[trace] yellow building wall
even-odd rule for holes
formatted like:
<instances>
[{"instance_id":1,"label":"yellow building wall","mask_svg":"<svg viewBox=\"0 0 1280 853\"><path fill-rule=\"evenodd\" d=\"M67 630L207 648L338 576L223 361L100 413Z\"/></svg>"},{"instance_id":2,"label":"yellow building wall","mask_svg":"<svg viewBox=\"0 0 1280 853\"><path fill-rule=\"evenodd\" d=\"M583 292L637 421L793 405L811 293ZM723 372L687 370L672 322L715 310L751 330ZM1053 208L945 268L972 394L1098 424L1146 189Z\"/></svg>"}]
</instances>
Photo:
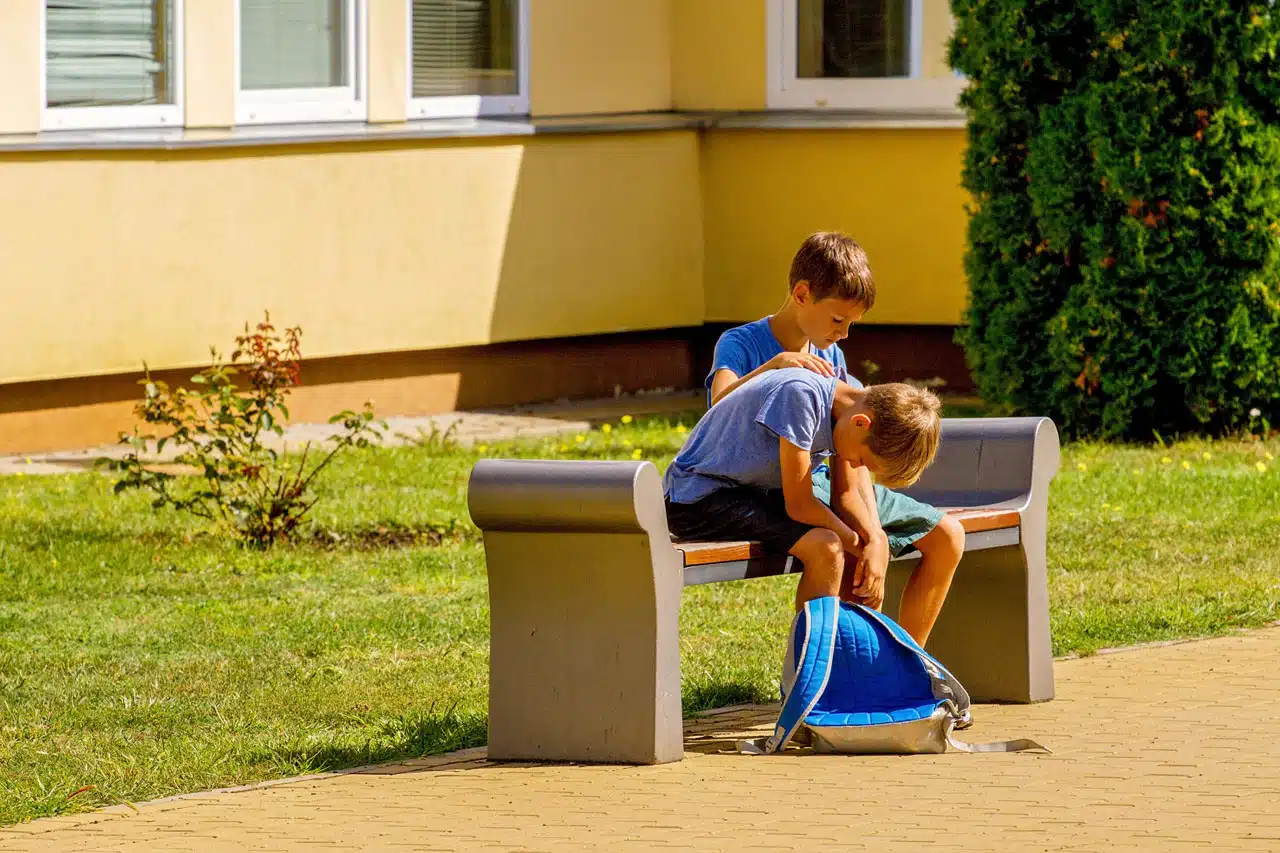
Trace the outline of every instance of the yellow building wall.
<instances>
[{"instance_id":1,"label":"yellow building wall","mask_svg":"<svg viewBox=\"0 0 1280 853\"><path fill-rule=\"evenodd\" d=\"M672 104L672 0L537 0L531 3L530 44L531 112L536 116L634 112L668 110Z\"/></svg>"},{"instance_id":2,"label":"yellow building wall","mask_svg":"<svg viewBox=\"0 0 1280 853\"><path fill-rule=\"evenodd\" d=\"M236 61L235 6L225 0L186 0L184 7L184 114L186 126L192 128L210 128L229 127L235 123L236 91Z\"/></svg>"},{"instance_id":3,"label":"yellow building wall","mask_svg":"<svg viewBox=\"0 0 1280 853\"><path fill-rule=\"evenodd\" d=\"M14 2L10 0L0 0L0 133L34 133L38 131L40 120L40 22L39 5L34 2Z\"/></svg>"},{"instance_id":4,"label":"yellow building wall","mask_svg":"<svg viewBox=\"0 0 1280 853\"><path fill-rule=\"evenodd\" d=\"M880 298L867 323L958 323L963 309L964 192L958 186L963 130L914 129L728 130L534 137L517 141L469 139L160 152L0 153L0 256L5 257L5 310L0 313L0 383L132 371L144 357L157 368L204 364L209 343L227 344L233 332L268 307L281 322L303 325L307 357L426 349L751 319L774 310L783 299L790 256L804 235L825 227L847 230L868 248ZM533 113L541 116L660 110L749 110L765 108L766 4L761 0L535 0L531 4L531 92ZM231 0L186 0L184 107L190 126L224 127L235 119L235 38ZM0 2L0 130L31 133L39 126L39 4ZM393 123L404 117L407 13L401 0L377 0L369 9L370 120ZM946 76L945 47L953 26L946 0L925 0L925 76Z\"/></svg>"},{"instance_id":5,"label":"yellow building wall","mask_svg":"<svg viewBox=\"0 0 1280 853\"><path fill-rule=\"evenodd\" d=\"M503 341L700 324L704 313L698 136L691 131L506 140L166 152L0 155L0 180L7 202L0 210L0 256L5 258L5 310L0 313L0 383L137 370L143 358L156 368L205 364L210 343L226 346L236 331L268 309L280 323L302 325L307 357L425 349Z\"/></svg>"},{"instance_id":6,"label":"yellow building wall","mask_svg":"<svg viewBox=\"0 0 1280 853\"><path fill-rule=\"evenodd\" d=\"M535 116L592 114L668 110L758 110L766 107L766 0L536 0L530 4L530 107ZM235 77L234 0L185 0L185 113L188 127L226 127L235 121ZM39 0L0 2L0 133L35 133L39 123ZM369 121L394 122L405 119L408 7L399 0L380 0L368 4ZM924 0L925 77L947 77L946 44L954 27L947 0Z\"/></svg>"},{"instance_id":7,"label":"yellow building wall","mask_svg":"<svg viewBox=\"0 0 1280 853\"><path fill-rule=\"evenodd\" d=\"M953 73L947 63L947 54L948 44L955 28L955 23L950 8L950 0L924 0L923 42L922 73L925 78L948 77Z\"/></svg>"},{"instance_id":8,"label":"yellow building wall","mask_svg":"<svg viewBox=\"0 0 1280 853\"><path fill-rule=\"evenodd\" d=\"M404 122L407 114L408 69L408 37L411 24L408 4L400 2L394 3L370 3L368 7L368 121L373 122Z\"/></svg>"},{"instance_id":9,"label":"yellow building wall","mask_svg":"<svg viewBox=\"0 0 1280 853\"><path fill-rule=\"evenodd\" d=\"M766 107L766 8L763 0L672 0L672 88L675 108L681 110L760 110Z\"/></svg>"},{"instance_id":10,"label":"yellow building wall","mask_svg":"<svg viewBox=\"0 0 1280 853\"><path fill-rule=\"evenodd\" d=\"M703 171L707 321L748 321L777 310L787 293L789 261L806 235L817 230L843 230L853 235L867 250L878 290L876 306L864 317L867 323L959 324L966 294L962 265L965 231L960 170L965 138L963 129L899 129L712 131L703 140Z\"/></svg>"}]
</instances>

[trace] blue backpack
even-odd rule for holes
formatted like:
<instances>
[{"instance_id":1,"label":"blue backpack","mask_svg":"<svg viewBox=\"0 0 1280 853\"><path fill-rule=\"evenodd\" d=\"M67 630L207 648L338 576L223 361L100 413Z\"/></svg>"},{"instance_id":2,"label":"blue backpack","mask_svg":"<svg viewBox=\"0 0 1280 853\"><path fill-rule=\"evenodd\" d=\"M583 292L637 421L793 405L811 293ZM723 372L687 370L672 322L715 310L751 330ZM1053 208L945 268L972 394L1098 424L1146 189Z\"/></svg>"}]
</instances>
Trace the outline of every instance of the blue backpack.
<instances>
[{"instance_id":1,"label":"blue backpack","mask_svg":"<svg viewBox=\"0 0 1280 853\"><path fill-rule=\"evenodd\" d=\"M782 690L783 706L772 736L739 743L740 751L756 754L779 753L790 740L807 741L817 752L876 754L944 753L949 747L966 752L1007 752L1045 748L1028 739L973 745L956 740L952 732L971 723L969 695L956 678L914 641L908 633L887 616L869 608L826 597L809 601L793 621L783 668Z\"/></svg>"}]
</instances>

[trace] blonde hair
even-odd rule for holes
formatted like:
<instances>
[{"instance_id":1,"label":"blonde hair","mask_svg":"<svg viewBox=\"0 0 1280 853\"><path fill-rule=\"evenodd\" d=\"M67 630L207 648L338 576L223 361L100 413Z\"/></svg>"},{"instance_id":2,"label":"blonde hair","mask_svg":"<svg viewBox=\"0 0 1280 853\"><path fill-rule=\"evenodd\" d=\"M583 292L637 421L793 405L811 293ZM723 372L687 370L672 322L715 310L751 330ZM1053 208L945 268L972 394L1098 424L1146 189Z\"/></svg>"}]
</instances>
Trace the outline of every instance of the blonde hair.
<instances>
[{"instance_id":1,"label":"blonde hair","mask_svg":"<svg viewBox=\"0 0 1280 853\"><path fill-rule=\"evenodd\" d=\"M872 419L866 448L884 463L884 469L876 480L886 487L899 488L913 484L933 461L940 441L941 400L930 391L903 383L888 383L866 387L864 403Z\"/></svg>"},{"instance_id":2,"label":"blonde hair","mask_svg":"<svg viewBox=\"0 0 1280 853\"><path fill-rule=\"evenodd\" d=\"M869 310L874 306L876 292L866 252L851 238L839 232L818 232L807 238L794 256L789 275L791 291L801 281L806 281L816 300L836 298L857 303Z\"/></svg>"}]
</instances>

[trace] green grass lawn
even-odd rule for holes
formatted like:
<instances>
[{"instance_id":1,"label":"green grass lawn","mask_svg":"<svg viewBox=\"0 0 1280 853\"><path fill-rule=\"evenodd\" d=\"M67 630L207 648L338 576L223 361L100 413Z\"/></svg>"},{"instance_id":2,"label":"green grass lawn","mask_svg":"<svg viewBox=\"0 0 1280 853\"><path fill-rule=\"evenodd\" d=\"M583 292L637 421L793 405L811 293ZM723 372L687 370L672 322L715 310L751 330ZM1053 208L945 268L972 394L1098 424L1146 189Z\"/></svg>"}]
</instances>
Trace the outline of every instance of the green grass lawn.
<instances>
[{"instance_id":1,"label":"green grass lawn","mask_svg":"<svg viewBox=\"0 0 1280 853\"><path fill-rule=\"evenodd\" d=\"M465 512L464 486L470 467L480 455L646 458L664 466L680 444L693 415L681 421L656 419L541 443L462 450L416 447L355 452L335 466L315 515L320 541L262 553L225 544L171 513L154 513L141 495L111 496L110 481L100 474L0 478L0 780L0 824L115 803L482 744L485 738L487 602L482 551ZM1158 639L1206 635L1274 621L1280 596L1280 442L1187 444L1151 449L1093 445L1069 446L1053 489L1049 546L1055 654ZM695 587L684 594L681 631L686 711L773 697L794 578ZM413 544L412 532L440 531L441 544ZM385 537L410 543L384 548Z\"/></svg>"}]
</instances>

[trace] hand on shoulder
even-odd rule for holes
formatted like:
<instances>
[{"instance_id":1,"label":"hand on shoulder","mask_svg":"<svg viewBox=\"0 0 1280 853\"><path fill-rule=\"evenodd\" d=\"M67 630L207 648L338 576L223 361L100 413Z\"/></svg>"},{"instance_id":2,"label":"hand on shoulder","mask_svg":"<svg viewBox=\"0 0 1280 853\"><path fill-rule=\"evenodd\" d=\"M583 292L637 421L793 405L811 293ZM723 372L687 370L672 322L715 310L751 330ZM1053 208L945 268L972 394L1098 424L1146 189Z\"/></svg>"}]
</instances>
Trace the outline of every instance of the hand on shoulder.
<instances>
[{"instance_id":1,"label":"hand on shoulder","mask_svg":"<svg viewBox=\"0 0 1280 853\"><path fill-rule=\"evenodd\" d=\"M816 355L806 352L784 352L774 356L764 367L769 370L774 370L788 368L804 368L822 376L834 376L836 371L832 364Z\"/></svg>"}]
</instances>

